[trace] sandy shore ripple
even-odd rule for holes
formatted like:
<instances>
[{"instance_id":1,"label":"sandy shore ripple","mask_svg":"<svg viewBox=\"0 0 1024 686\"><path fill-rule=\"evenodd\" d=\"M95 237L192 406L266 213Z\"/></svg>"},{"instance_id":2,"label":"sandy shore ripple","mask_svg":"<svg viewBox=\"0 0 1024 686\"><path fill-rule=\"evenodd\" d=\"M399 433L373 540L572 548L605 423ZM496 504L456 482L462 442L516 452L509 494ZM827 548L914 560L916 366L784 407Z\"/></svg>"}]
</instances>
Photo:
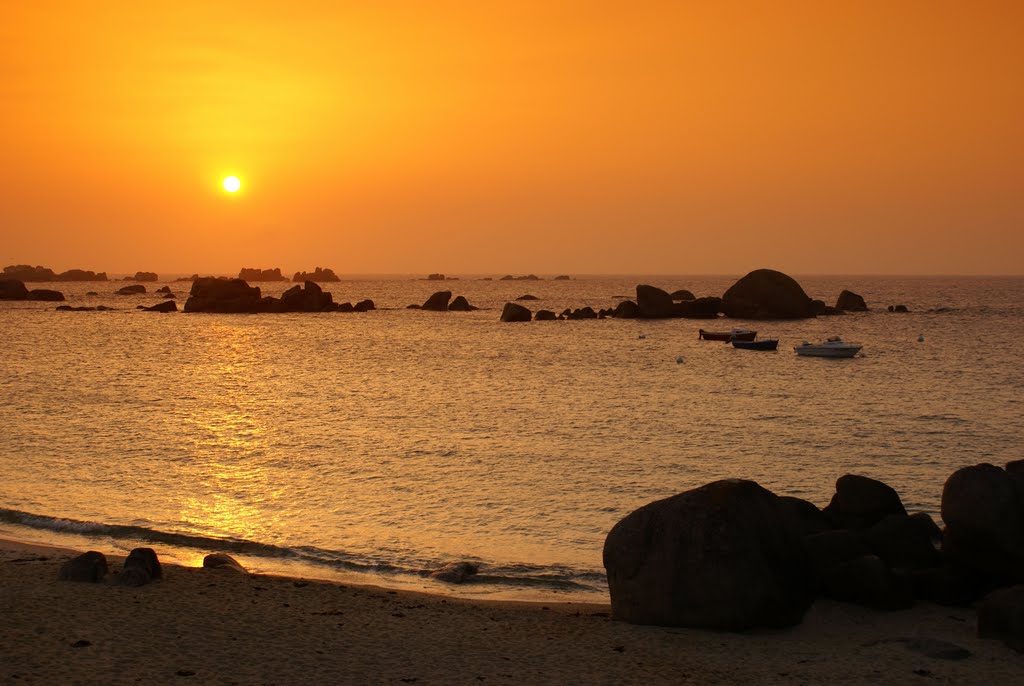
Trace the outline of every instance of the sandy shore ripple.
<instances>
[{"instance_id":1,"label":"sandy shore ripple","mask_svg":"<svg viewBox=\"0 0 1024 686\"><path fill-rule=\"evenodd\" d=\"M792 630L739 634L636 626L610 621L608 606L467 601L417 593L288 578L165 566L163 580L141 588L57 581L58 567L74 552L0 541L0 684L379 684L657 684L1018 684L1024 671L1024 657L996 641L977 639L974 611L921 605L909 611L882 613L820 600L800 626ZM969 658L949 659L918 653L914 638L949 642L970 651ZM123 560L111 558L114 572Z\"/></svg>"}]
</instances>

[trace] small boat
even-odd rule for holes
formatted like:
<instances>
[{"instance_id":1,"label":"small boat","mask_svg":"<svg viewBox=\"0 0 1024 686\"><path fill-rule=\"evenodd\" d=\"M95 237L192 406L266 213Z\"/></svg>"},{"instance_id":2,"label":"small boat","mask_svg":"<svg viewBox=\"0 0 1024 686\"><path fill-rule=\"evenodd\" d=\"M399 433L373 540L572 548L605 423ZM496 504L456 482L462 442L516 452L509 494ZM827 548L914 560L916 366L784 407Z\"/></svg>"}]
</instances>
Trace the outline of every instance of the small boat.
<instances>
[{"instance_id":1,"label":"small boat","mask_svg":"<svg viewBox=\"0 0 1024 686\"><path fill-rule=\"evenodd\" d=\"M699 340L720 341L728 342L733 340L746 341L751 341L756 340L757 332L752 330L739 328L735 328L730 331L724 332L715 332L699 329Z\"/></svg>"},{"instance_id":2,"label":"small boat","mask_svg":"<svg viewBox=\"0 0 1024 686\"><path fill-rule=\"evenodd\" d=\"M777 350L779 339L766 339L751 341L733 339L731 342L734 348L747 350L768 351L773 351Z\"/></svg>"},{"instance_id":3,"label":"small boat","mask_svg":"<svg viewBox=\"0 0 1024 686\"><path fill-rule=\"evenodd\" d=\"M854 343L844 342L840 337L836 336L828 338L825 342L813 344L805 341L800 346L793 346L796 354L802 356L809 356L839 358L852 358L864 347L858 343Z\"/></svg>"}]
</instances>

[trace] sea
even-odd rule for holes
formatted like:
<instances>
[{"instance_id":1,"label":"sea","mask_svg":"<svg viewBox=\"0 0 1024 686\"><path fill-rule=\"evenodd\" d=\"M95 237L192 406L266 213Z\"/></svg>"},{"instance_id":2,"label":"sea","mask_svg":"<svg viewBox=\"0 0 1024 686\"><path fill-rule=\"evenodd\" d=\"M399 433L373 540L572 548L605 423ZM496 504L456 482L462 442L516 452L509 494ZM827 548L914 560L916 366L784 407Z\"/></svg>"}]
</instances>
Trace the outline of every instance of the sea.
<instances>
[{"instance_id":1,"label":"sea","mask_svg":"<svg viewBox=\"0 0 1024 686\"><path fill-rule=\"evenodd\" d=\"M940 518L941 492L947 476L962 466L1024 459L1024 277L796 276L810 296L832 303L844 288L863 295L871 311L798 321L600 320L500 323L503 303L531 294L530 309L612 308L642 283L719 296L740 276L577 276L566 280L503 280L469 276L442 283L399 275L353 278L322 286L339 302L372 299L379 309L364 313L230 315L141 312L136 306L163 302L155 289L167 284L183 306L190 284L171 280L146 284L146 295L115 296L122 282L29 284L64 291L69 306L114 306L109 312L59 312L53 302L0 302L0 537L119 554L145 544L166 560L196 566L211 551L231 554L250 570L476 597L527 600L607 601L601 547L618 519L644 504L723 478L750 478L776 493L828 504L837 478L850 472L882 480L898 490L907 509ZM778 352L752 352L698 339L698 328L727 329L743 325L780 340ZM836 335L864 345L852 360L796 356L792 346ZM442 313L406 309L440 289L463 295L480 310ZM476 563L480 573L459 586L431 579L429 572L456 560ZM264 294L279 294L289 283L262 283ZM896 303L908 306L909 313L888 312Z\"/></svg>"}]
</instances>

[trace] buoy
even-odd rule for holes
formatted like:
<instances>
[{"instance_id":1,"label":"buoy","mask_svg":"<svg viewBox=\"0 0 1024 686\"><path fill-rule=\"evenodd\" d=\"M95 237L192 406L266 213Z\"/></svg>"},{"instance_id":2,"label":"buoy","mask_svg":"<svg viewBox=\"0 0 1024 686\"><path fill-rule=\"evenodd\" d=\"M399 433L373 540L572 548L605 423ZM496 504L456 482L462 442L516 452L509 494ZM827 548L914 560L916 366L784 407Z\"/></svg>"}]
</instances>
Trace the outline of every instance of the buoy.
<instances>
[{"instance_id":1,"label":"buoy","mask_svg":"<svg viewBox=\"0 0 1024 686\"><path fill-rule=\"evenodd\" d=\"M684 361L683 355L682 357L681 355L676 358L676 363L678 364L682 364Z\"/></svg>"},{"instance_id":2,"label":"buoy","mask_svg":"<svg viewBox=\"0 0 1024 686\"><path fill-rule=\"evenodd\" d=\"M646 334L640 334L637 339L644 340L646 339Z\"/></svg>"},{"instance_id":3,"label":"buoy","mask_svg":"<svg viewBox=\"0 0 1024 686\"><path fill-rule=\"evenodd\" d=\"M923 333L918 335L918 342L924 342L924 337Z\"/></svg>"}]
</instances>

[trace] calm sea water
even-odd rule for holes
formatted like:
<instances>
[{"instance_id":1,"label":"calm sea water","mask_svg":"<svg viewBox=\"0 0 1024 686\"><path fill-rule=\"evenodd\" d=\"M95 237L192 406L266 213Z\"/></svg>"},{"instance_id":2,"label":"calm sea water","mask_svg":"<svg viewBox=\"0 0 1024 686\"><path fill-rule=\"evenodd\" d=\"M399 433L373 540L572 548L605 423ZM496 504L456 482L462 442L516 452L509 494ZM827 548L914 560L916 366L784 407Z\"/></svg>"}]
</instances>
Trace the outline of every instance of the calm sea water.
<instances>
[{"instance_id":1,"label":"calm sea water","mask_svg":"<svg viewBox=\"0 0 1024 686\"><path fill-rule=\"evenodd\" d=\"M718 329L744 324L782 340L778 353L755 353L697 339L698 320L499 323L501 304L526 293L540 297L530 308L612 307L639 282L719 296L735 277L593 277L568 281L519 282L462 280L443 285L485 309L470 314L406 311L442 285L408 279L360 280L328 285L338 301L372 298L382 310L363 314L212 315L142 313L133 307L160 301L156 295L114 296L118 283L59 284L72 305L108 304L122 309L104 313L55 312L53 303L0 303L0 536L118 552L146 542L168 558L194 565L211 549L233 553L252 569L505 597L601 599L606 595L600 554L605 534L619 518L642 504L723 477L752 478L773 491L827 504L838 476L852 472L883 479L899 491L908 509L937 515L943 480L960 466L986 461L998 464L1024 457L1024 278L798 278L810 295L832 302L843 287L863 294L873 312L795 322L720 321ZM864 344L863 356L848 360L798 358L791 345L836 334ZM453 560L480 562L480 581L451 589L420 574ZM889 314L885 305L907 303L912 314ZM291 284L264 286L273 295ZM190 284L168 284L183 295Z\"/></svg>"}]
</instances>

